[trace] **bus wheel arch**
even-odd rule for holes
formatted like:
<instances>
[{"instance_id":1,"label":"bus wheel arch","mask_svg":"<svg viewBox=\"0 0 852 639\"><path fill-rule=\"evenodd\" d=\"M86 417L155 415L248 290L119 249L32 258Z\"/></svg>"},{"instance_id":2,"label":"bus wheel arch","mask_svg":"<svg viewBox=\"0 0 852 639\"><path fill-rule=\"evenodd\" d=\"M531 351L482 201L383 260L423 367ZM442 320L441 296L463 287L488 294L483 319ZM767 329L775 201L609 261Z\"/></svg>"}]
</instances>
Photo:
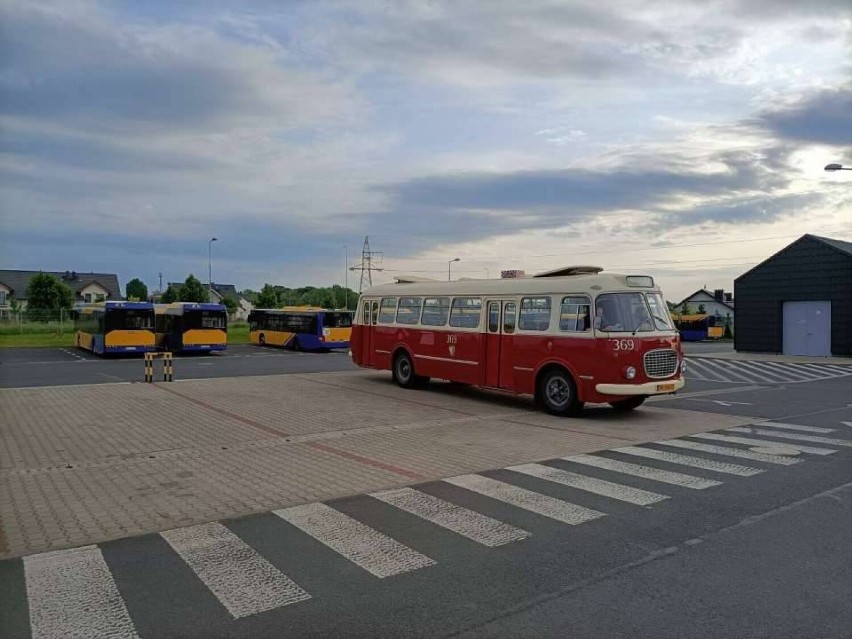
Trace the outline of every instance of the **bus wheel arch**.
<instances>
[{"instance_id":1,"label":"bus wheel arch","mask_svg":"<svg viewBox=\"0 0 852 639\"><path fill-rule=\"evenodd\" d=\"M260 333L258 340L260 346L265 346L266 344L266 339L264 334Z\"/></svg>"},{"instance_id":2,"label":"bus wheel arch","mask_svg":"<svg viewBox=\"0 0 852 639\"><path fill-rule=\"evenodd\" d=\"M394 351L392 359L392 375L395 382L401 387L410 389L415 388L422 388L429 382L429 378L422 376L416 374L413 358L407 349L403 347L399 347Z\"/></svg>"},{"instance_id":3,"label":"bus wheel arch","mask_svg":"<svg viewBox=\"0 0 852 639\"><path fill-rule=\"evenodd\" d=\"M535 397L536 401L549 413L561 416L573 416L580 413L584 404L579 398L576 381L570 371L565 367L559 364L552 363L546 365L540 369L536 376Z\"/></svg>"}]
</instances>

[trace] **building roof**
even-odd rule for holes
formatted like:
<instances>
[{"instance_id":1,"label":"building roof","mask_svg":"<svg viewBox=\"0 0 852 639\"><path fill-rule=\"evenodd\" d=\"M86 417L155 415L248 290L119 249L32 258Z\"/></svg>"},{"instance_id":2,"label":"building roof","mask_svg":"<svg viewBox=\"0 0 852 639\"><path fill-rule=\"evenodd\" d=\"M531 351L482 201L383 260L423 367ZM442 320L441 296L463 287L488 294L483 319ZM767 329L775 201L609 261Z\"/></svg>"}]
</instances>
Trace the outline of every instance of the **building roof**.
<instances>
[{"instance_id":1,"label":"building roof","mask_svg":"<svg viewBox=\"0 0 852 639\"><path fill-rule=\"evenodd\" d=\"M729 308L733 311L735 306L729 301L719 300L715 298L714 294L707 290L702 288L696 291L674 306L676 307L682 307L683 304L691 302L693 298L702 293L710 297L711 299L707 301L723 304Z\"/></svg>"},{"instance_id":2,"label":"building roof","mask_svg":"<svg viewBox=\"0 0 852 639\"><path fill-rule=\"evenodd\" d=\"M852 256L852 242L844 241L807 234L806 237L819 241L848 255Z\"/></svg>"},{"instance_id":3,"label":"building roof","mask_svg":"<svg viewBox=\"0 0 852 639\"><path fill-rule=\"evenodd\" d=\"M54 276L73 290L78 295L81 290L94 283L99 285L108 291L110 299L121 300L122 296L117 274L97 273L85 273L73 271L59 272L44 271L46 273ZM11 298L18 300L27 300L27 289L30 279L42 271L8 270L0 270L0 281L12 290Z\"/></svg>"},{"instance_id":4,"label":"building roof","mask_svg":"<svg viewBox=\"0 0 852 639\"><path fill-rule=\"evenodd\" d=\"M852 257L852 242L843 241L809 234L805 234L796 240L765 259L744 273L735 278L735 282L756 270L783 252L795 245L805 241L817 242L829 247L840 252L849 257Z\"/></svg>"}]
</instances>

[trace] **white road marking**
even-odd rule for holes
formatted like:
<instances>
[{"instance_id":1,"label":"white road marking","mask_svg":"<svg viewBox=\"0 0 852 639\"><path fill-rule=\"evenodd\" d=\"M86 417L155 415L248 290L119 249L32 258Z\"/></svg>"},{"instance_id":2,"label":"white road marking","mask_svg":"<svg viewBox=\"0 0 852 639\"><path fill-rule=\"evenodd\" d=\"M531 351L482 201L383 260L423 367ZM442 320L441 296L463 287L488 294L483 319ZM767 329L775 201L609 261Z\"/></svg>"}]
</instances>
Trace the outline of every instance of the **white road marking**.
<instances>
[{"instance_id":1,"label":"white road marking","mask_svg":"<svg viewBox=\"0 0 852 639\"><path fill-rule=\"evenodd\" d=\"M847 447L852 447L852 440L826 437L794 433L789 433L771 430L764 430L760 428L744 427L728 428L725 432L731 432L747 434L752 434L780 438L787 440L803 441L807 442Z\"/></svg>"},{"instance_id":2,"label":"white road marking","mask_svg":"<svg viewBox=\"0 0 852 639\"><path fill-rule=\"evenodd\" d=\"M118 639L138 637L135 627L101 551L97 546L90 545L73 549L50 552L24 557L23 561L25 573L31 630L33 639L64 639L68 637L107 637Z\"/></svg>"},{"instance_id":3,"label":"white road marking","mask_svg":"<svg viewBox=\"0 0 852 639\"><path fill-rule=\"evenodd\" d=\"M526 531L428 494L409 488L403 488L370 493L373 497L470 539L485 546L494 547L529 537L530 533Z\"/></svg>"},{"instance_id":4,"label":"white road marking","mask_svg":"<svg viewBox=\"0 0 852 639\"><path fill-rule=\"evenodd\" d=\"M651 467L633 464L598 456L581 454L562 458L567 461L577 463L644 478L669 484L695 489L704 489L723 484L718 481L705 479L675 472L662 470Z\"/></svg>"},{"instance_id":5,"label":"white road marking","mask_svg":"<svg viewBox=\"0 0 852 639\"><path fill-rule=\"evenodd\" d=\"M314 503L273 511L273 513L340 554L347 559L379 578L384 578L433 565L437 562L429 558L341 512L321 503Z\"/></svg>"},{"instance_id":6,"label":"white road marking","mask_svg":"<svg viewBox=\"0 0 852 639\"><path fill-rule=\"evenodd\" d=\"M747 437L741 437L711 433L695 433L687 436L693 438L741 444L751 446L771 446L778 447L782 445L778 442L769 440ZM827 455L836 453L836 450L814 447L797 445L785 445L785 446L795 448L803 452L820 455Z\"/></svg>"},{"instance_id":7,"label":"white road marking","mask_svg":"<svg viewBox=\"0 0 852 639\"><path fill-rule=\"evenodd\" d=\"M214 522L205 524L166 531L160 534L188 565L235 619L244 617L309 599L311 596L223 525Z\"/></svg>"},{"instance_id":8,"label":"white road marking","mask_svg":"<svg viewBox=\"0 0 852 639\"><path fill-rule=\"evenodd\" d=\"M664 440L653 442L657 444L721 455L775 464L782 465L792 465L800 462L801 460L787 457L765 454L736 448L732 448L705 444L684 440L673 439L675 440Z\"/></svg>"},{"instance_id":9,"label":"white road marking","mask_svg":"<svg viewBox=\"0 0 852 639\"><path fill-rule=\"evenodd\" d=\"M815 433L821 433L825 434L835 432L836 429L819 427L808 426L792 424L780 422L770 422L761 422L756 426L763 427L767 427L783 429L797 431Z\"/></svg>"},{"instance_id":10,"label":"white road marking","mask_svg":"<svg viewBox=\"0 0 852 639\"><path fill-rule=\"evenodd\" d=\"M791 377L780 371L774 368L766 366L760 362L749 361L747 362L741 362L741 366L751 374L760 379L765 383L785 383L791 381ZM793 380L797 379L793 376Z\"/></svg>"},{"instance_id":11,"label":"white road marking","mask_svg":"<svg viewBox=\"0 0 852 639\"><path fill-rule=\"evenodd\" d=\"M571 525L577 525L606 515L600 512L490 478L480 475L471 474L444 479L443 481L544 516Z\"/></svg>"},{"instance_id":12,"label":"white road marking","mask_svg":"<svg viewBox=\"0 0 852 639\"><path fill-rule=\"evenodd\" d=\"M648 505L668 498L668 496L583 475L539 464L532 463L508 467L507 469L588 492L639 505Z\"/></svg>"},{"instance_id":13,"label":"white road marking","mask_svg":"<svg viewBox=\"0 0 852 639\"><path fill-rule=\"evenodd\" d=\"M776 362L749 362L753 365L762 366L766 368L773 369L781 373L788 377L798 378L810 381L820 379L820 376L811 371L809 372L801 371L791 368L789 364L785 364Z\"/></svg>"},{"instance_id":14,"label":"white road marking","mask_svg":"<svg viewBox=\"0 0 852 639\"><path fill-rule=\"evenodd\" d=\"M721 366L719 368L725 369L725 373L738 378L742 381L753 383L754 381L753 376L750 377L739 370L738 363L729 362L724 360L719 360L715 363Z\"/></svg>"},{"instance_id":15,"label":"white road marking","mask_svg":"<svg viewBox=\"0 0 852 639\"><path fill-rule=\"evenodd\" d=\"M742 476L750 476L758 474L764 471L755 468L697 457L683 455L654 449L630 446L613 449L617 452L662 461L670 463L689 466L717 472Z\"/></svg>"},{"instance_id":16,"label":"white road marking","mask_svg":"<svg viewBox=\"0 0 852 639\"><path fill-rule=\"evenodd\" d=\"M693 367L698 369L698 371L702 373L702 378L708 381L727 381L724 377L720 376L720 373L715 370L716 369L707 362L694 359L690 359L688 367L688 374L692 371Z\"/></svg>"}]
</instances>

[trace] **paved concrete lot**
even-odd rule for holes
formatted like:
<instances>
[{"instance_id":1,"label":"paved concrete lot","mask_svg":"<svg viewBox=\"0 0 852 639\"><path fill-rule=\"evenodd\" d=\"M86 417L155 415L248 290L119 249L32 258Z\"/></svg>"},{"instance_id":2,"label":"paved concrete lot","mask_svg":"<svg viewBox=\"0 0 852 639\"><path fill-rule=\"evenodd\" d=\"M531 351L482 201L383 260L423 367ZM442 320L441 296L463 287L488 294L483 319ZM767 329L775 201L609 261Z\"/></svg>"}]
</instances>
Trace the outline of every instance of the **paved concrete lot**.
<instances>
[{"instance_id":1,"label":"paved concrete lot","mask_svg":"<svg viewBox=\"0 0 852 639\"><path fill-rule=\"evenodd\" d=\"M28 348L0 348L0 388L17 388L62 385L143 381L144 376L142 356L100 358L82 349ZM272 348L262 348L251 345L233 345L225 353L177 356L174 365L176 379L192 379L291 373L328 372L355 369L345 350L325 353L300 353ZM162 375L159 362L155 374Z\"/></svg>"},{"instance_id":2,"label":"paved concrete lot","mask_svg":"<svg viewBox=\"0 0 852 639\"><path fill-rule=\"evenodd\" d=\"M782 377L755 379L753 383L724 376L693 380L680 397L656 399L629 416L595 406L578 419L559 419L537 411L530 400L435 383L425 391L404 391L391 383L388 374L365 371L188 380L167 384L106 384L0 390L0 554L0 632L2 637L97 636L107 628L113 637L462 636L849 637L852 589L852 379L843 368L784 368Z\"/></svg>"}]
</instances>

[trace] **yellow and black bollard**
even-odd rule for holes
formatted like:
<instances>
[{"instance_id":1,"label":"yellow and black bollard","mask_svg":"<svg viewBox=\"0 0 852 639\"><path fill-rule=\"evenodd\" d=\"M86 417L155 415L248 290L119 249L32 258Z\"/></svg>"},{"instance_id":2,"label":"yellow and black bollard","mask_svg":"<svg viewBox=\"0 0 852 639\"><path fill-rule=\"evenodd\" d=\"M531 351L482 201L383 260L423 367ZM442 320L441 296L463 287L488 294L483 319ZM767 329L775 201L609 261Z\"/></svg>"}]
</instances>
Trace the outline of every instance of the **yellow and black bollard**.
<instances>
[{"instance_id":1,"label":"yellow and black bollard","mask_svg":"<svg viewBox=\"0 0 852 639\"><path fill-rule=\"evenodd\" d=\"M170 382L174 380L174 376L173 357L171 352L153 353L144 353L144 361L145 365L144 372L144 381L147 383L154 383L154 359L163 359L163 382Z\"/></svg>"},{"instance_id":2,"label":"yellow and black bollard","mask_svg":"<svg viewBox=\"0 0 852 639\"><path fill-rule=\"evenodd\" d=\"M152 383L154 374L154 363L155 353L146 352L144 355L144 381L147 383Z\"/></svg>"},{"instance_id":3,"label":"yellow and black bollard","mask_svg":"<svg viewBox=\"0 0 852 639\"><path fill-rule=\"evenodd\" d=\"M166 351L163 355L163 382L169 382L173 381L173 364L172 353Z\"/></svg>"}]
</instances>

